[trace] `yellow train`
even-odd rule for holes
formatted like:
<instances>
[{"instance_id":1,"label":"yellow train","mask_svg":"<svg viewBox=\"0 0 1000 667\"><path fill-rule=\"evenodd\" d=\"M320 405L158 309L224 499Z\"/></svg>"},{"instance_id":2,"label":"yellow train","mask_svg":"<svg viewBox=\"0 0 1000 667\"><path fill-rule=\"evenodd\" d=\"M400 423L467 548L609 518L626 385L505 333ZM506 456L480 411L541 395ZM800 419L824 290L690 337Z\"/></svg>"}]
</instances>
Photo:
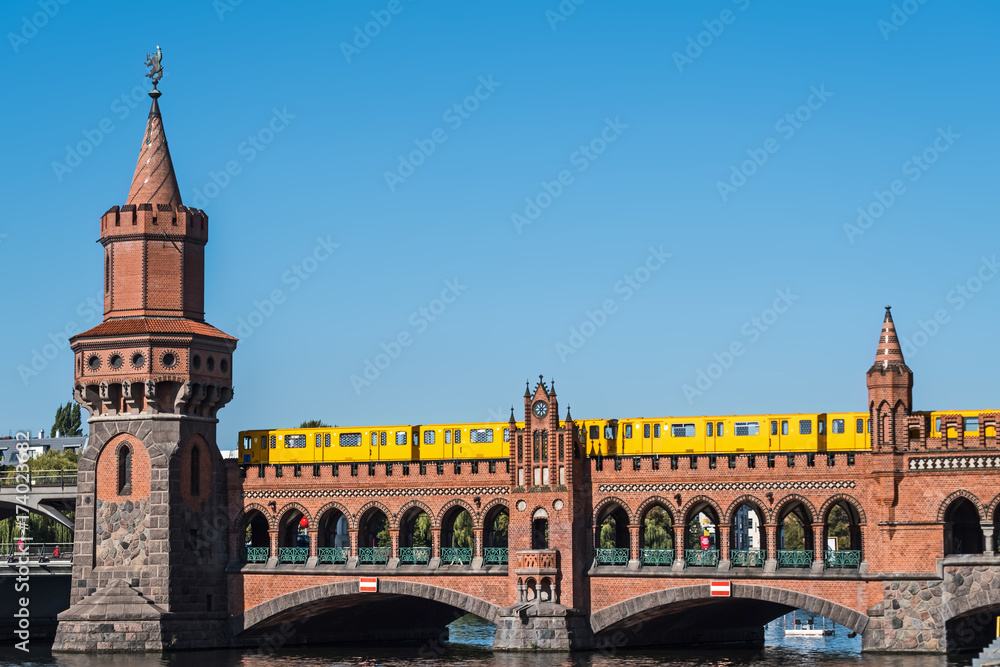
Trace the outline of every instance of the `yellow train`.
<instances>
[{"instance_id":1,"label":"yellow train","mask_svg":"<svg viewBox=\"0 0 1000 667\"><path fill-rule=\"evenodd\" d=\"M868 412L768 415L744 415L616 419L584 419L575 421L575 447L582 456L611 456L734 453L864 451L871 447L871 426ZM244 464L393 461L459 459L506 459L511 455L511 435L508 422L471 423L257 430L240 432L239 460ZM969 435L983 431L986 437L996 437L996 423L981 418L979 411L917 412L927 418L930 427L928 437L956 438L960 428ZM517 423L518 435L523 432L524 422Z\"/></svg>"}]
</instances>

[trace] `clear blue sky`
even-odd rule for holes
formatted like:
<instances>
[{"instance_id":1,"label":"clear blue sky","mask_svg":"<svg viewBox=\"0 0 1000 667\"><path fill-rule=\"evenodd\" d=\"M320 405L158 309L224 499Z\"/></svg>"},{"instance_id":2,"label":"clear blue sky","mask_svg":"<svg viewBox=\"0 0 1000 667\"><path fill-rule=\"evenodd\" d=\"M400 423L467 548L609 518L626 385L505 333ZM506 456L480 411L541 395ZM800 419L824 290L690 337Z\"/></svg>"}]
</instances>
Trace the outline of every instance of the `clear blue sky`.
<instances>
[{"instance_id":1,"label":"clear blue sky","mask_svg":"<svg viewBox=\"0 0 1000 667\"><path fill-rule=\"evenodd\" d=\"M987 2L911 1L893 17L893 2L773 3L752 0L675 3L586 1L565 17L558 2L361 1L283 5L262 2L96 3L16 0L0 8L4 147L0 253L6 277L1 429L49 428L57 404L71 398L72 353L44 346L93 325L85 304L101 290L100 214L126 199L148 108L144 56L159 44L164 51L161 108L184 201L209 212L207 320L241 339L234 361L236 399L220 413L219 446L232 449L239 429L291 425L312 417L343 425L503 419L528 378L555 376L561 401L578 416L638 416L865 410L864 374L873 358L884 305L891 304L914 373L917 409L997 408L999 282L989 261L998 254L997 5ZM736 342L742 353L723 371L709 366ZM377 354L401 335L411 343L392 360ZM278 289L282 300L266 318L252 314L271 294ZM311 263L319 240L339 245L326 261ZM361 385L367 359L384 367L370 384ZM453 303L438 302L447 281L457 281ZM770 312L779 290L790 291L783 313ZM859 206L877 213L885 211L856 229ZM912 339L937 312L944 323ZM699 370L717 377L696 394Z\"/></svg>"}]
</instances>

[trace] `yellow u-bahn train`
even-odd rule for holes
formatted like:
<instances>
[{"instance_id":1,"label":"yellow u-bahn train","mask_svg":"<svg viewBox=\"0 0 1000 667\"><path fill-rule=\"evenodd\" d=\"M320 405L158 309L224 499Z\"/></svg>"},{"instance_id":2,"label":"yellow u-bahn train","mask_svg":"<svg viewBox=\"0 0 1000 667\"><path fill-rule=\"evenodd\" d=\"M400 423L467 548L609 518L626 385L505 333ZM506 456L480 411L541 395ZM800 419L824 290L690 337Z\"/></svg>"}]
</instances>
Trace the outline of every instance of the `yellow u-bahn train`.
<instances>
[{"instance_id":1,"label":"yellow u-bahn train","mask_svg":"<svg viewBox=\"0 0 1000 667\"><path fill-rule=\"evenodd\" d=\"M574 420L576 443L586 455L616 456L692 454L860 451L871 449L869 413L832 413ZM414 425L302 428L241 431L239 435L239 459L242 464L294 464L335 462L408 461L462 459L507 459L510 454L511 435L508 422L485 422ZM941 433L942 415L961 415L965 433L978 432L981 420L976 410L921 413L930 419L929 437L954 437L953 426ZM983 422L986 437L996 436L996 425ZM522 431L525 423L519 422L516 429Z\"/></svg>"}]
</instances>

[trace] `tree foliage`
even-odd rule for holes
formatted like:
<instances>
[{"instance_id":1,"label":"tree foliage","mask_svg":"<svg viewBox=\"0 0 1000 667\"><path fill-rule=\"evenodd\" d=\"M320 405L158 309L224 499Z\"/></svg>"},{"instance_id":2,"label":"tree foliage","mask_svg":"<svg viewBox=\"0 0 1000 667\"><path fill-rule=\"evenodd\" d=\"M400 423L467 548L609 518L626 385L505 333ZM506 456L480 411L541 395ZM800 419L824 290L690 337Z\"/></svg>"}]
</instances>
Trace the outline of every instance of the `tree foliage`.
<instances>
[{"instance_id":1,"label":"tree foliage","mask_svg":"<svg viewBox=\"0 0 1000 667\"><path fill-rule=\"evenodd\" d=\"M508 541L509 515L505 512L500 512L495 517L492 528L492 534L493 546L498 547L508 547Z\"/></svg>"},{"instance_id":2,"label":"tree foliage","mask_svg":"<svg viewBox=\"0 0 1000 667\"><path fill-rule=\"evenodd\" d=\"M317 420L306 420L301 423L299 428L328 428L331 426L321 420Z\"/></svg>"},{"instance_id":3,"label":"tree foliage","mask_svg":"<svg viewBox=\"0 0 1000 667\"><path fill-rule=\"evenodd\" d=\"M643 546L647 549L665 549L672 550L674 547L673 543L674 533L671 517L662 507L653 507L646 515L643 522Z\"/></svg>"},{"instance_id":4,"label":"tree foliage","mask_svg":"<svg viewBox=\"0 0 1000 667\"><path fill-rule=\"evenodd\" d=\"M412 547L431 547L433 539L431 528L431 522L430 518L427 514L422 512L415 518L413 526Z\"/></svg>"},{"instance_id":5,"label":"tree foliage","mask_svg":"<svg viewBox=\"0 0 1000 667\"><path fill-rule=\"evenodd\" d=\"M805 540L805 532L803 524L799 517L795 513L790 513L785 518L783 522L783 544L782 548L786 550L802 550L806 549Z\"/></svg>"},{"instance_id":6,"label":"tree foliage","mask_svg":"<svg viewBox=\"0 0 1000 667\"><path fill-rule=\"evenodd\" d=\"M472 519L468 511L462 510L454 520L452 536L452 547L467 548L471 548L475 545Z\"/></svg>"},{"instance_id":7,"label":"tree foliage","mask_svg":"<svg viewBox=\"0 0 1000 667\"><path fill-rule=\"evenodd\" d=\"M74 402L69 402L64 406L60 406L57 410L55 416L54 423L50 431L50 437L56 437L57 433L61 436L65 436L69 437L82 435L82 422L80 405Z\"/></svg>"}]
</instances>

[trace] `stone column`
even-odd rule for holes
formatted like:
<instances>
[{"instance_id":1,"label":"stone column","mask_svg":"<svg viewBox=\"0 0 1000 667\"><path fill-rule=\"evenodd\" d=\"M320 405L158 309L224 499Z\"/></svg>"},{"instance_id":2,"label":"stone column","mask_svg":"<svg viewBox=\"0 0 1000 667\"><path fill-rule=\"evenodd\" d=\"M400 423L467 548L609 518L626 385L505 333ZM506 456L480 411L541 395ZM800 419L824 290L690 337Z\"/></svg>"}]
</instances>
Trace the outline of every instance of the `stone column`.
<instances>
[{"instance_id":1,"label":"stone column","mask_svg":"<svg viewBox=\"0 0 1000 667\"><path fill-rule=\"evenodd\" d=\"M349 548L347 566L350 567L356 567L358 564L359 548L359 532L357 528L348 530L349 536Z\"/></svg>"},{"instance_id":2,"label":"stone column","mask_svg":"<svg viewBox=\"0 0 1000 667\"><path fill-rule=\"evenodd\" d=\"M484 561L483 540L483 529L481 528L474 528L474 546L473 557L471 565L473 570L482 569Z\"/></svg>"},{"instance_id":3,"label":"stone column","mask_svg":"<svg viewBox=\"0 0 1000 667\"><path fill-rule=\"evenodd\" d=\"M639 551L639 535L641 528L641 524L633 524L628 527L630 539L630 554L628 566L629 570L636 570L641 567L641 563Z\"/></svg>"},{"instance_id":4,"label":"stone column","mask_svg":"<svg viewBox=\"0 0 1000 667\"><path fill-rule=\"evenodd\" d=\"M731 526L716 525L717 536L719 541L720 557L718 569L722 571L727 571L731 568L730 549Z\"/></svg>"},{"instance_id":5,"label":"stone column","mask_svg":"<svg viewBox=\"0 0 1000 667\"><path fill-rule=\"evenodd\" d=\"M764 565L764 572L774 572L777 568L777 529L778 527L776 523L768 523L763 525L765 532L765 539L766 559Z\"/></svg>"},{"instance_id":6,"label":"stone column","mask_svg":"<svg viewBox=\"0 0 1000 667\"><path fill-rule=\"evenodd\" d=\"M991 555L995 552L994 539L994 525L990 522L981 522L981 527L984 537L984 554Z\"/></svg>"},{"instance_id":7,"label":"stone column","mask_svg":"<svg viewBox=\"0 0 1000 667\"><path fill-rule=\"evenodd\" d=\"M273 566L277 565L278 551L278 530L268 530L269 537L270 551L269 555L268 566Z\"/></svg>"},{"instance_id":8,"label":"stone column","mask_svg":"<svg viewBox=\"0 0 1000 667\"><path fill-rule=\"evenodd\" d=\"M318 564L318 542L319 530L311 526L308 530L309 542L309 558L307 562L307 566L314 566Z\"/></svg>"},{"instance_id":9,"label":"stone column","mask_svg":"<svg viewBox=\"0 0 1000 667\"><path fill-rule=\"evenodd\" d=\"M442 539L442 530L440 526L432 529L432 546L431 557L428 564L428 568L436 568L440 566L441 559Z\"/></svg>"},{"instance_id":10,"label":"stone column","mask_svg":"<svg viewBox=\"0 0 1000 667\"><path fill-rule=\"evenodd\" d=\"M390 530L391 550L390 557L387 564L387 567L392 568L398 567L399 563L399 559L400 533L398 529L396 530Z\"/></svg>"},{"instance_id":11,"label":"stone column","mask_svg":"<svg viewBox=\"0 0 1000 667\"><path fill-rule=\"evenodd\" d=\"M812 572L821 573L825 570L825 560L824 556L825 546L825 525L821 523L814 523L812 526L813 548L814 555L813 557Z\"/></svg>"},{"instance_id":12,"label":"stone column","mask_svg":"<svg viewBox=\"0 0 1000 667\"><path fill-rule=\"evenodd\" d=\"M684 556L685 534L686 526L682 524L681 525L675 524L674 529L675 534L674 538L675 556L675 560L672 569L677 570L683 570L685 565Z\"/></svg>"}]
</instances>

